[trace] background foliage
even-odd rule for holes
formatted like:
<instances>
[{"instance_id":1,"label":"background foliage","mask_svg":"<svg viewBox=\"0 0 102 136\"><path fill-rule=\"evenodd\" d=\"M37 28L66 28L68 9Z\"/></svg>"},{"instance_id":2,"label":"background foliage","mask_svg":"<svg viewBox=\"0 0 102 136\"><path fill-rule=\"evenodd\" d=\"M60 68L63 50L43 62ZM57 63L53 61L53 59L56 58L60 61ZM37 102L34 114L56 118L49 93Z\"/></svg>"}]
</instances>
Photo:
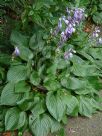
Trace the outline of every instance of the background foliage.
<instances>
[{"instance_id":1,"label":"background foliage","mask_svg":"<svg viewBox=\"0 0 102 136\"><path fill-rule=\"evenodd\" d=\"M51 35L50 31L56 27L60 17L66 14L66 7L72 8L77 7L85 8L86 12L93 20L97 24L101 24L101 17L102 7L101 9L102 2L94 0L78 0L74 1L60 0L34 0L36 1L30 0L1 0L0 3L1 16L0 23L1 34L0 45L0 132L6 131L8 130L12 131L17 130L24 132L27 128L34 136L46 136L49 132L53 133L59 131L63 133L62 126L67 123L67 116L76 116L80 115L89 117L98 110L101 110L102 108L100 104L101 99L99 95L99 92L102 87L100 79L102 75L102 48L94 43L90 42L89 35L83 31L85 23L85 21L80 24L77 30L72 36L72 38L66 42L61 50L56 50L58 46L59 36L55 37ZM69 50L71 48L77 51L76 52L71 59L67 60L63 57L64 52ZM13 52L15 47L19 47L20 54L17 58Z\"/></svg>"}]
</instances>

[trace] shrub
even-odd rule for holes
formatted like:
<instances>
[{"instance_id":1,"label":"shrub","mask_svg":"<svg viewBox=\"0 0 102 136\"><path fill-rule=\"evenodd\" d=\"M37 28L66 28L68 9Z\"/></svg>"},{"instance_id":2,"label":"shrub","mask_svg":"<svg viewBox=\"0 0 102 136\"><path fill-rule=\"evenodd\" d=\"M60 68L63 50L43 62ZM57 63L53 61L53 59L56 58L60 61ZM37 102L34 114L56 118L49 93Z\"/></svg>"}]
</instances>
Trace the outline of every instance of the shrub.
<instances>
[{"instance_id":1,"label":"shrub","mask_svg":"<svg viewBox=\"0 0 102 136\"><path fill-rule=\"evenodd\" d=\"M11 45L13 45L15 49L11 57L12 58L7 69L7 75L5 69L0 68L1 87L0 90L1 95L0 98L1 112L3 116L0 116L1 124L1 130L10 131L18 130L22 132L29 129L33 135L38 136L46 136L49 132L53 133L60 130L67 121L67 116L78 116L79 114L83 116L90 117L98 110L102 109L100 102L99 92L102 87L100 79L102 75L102 64L101 66L102 58L101 56L102 52L101 44L97 45L97 35L99 32L97 27L93 36L89 35L83 31L84 23L84 12L82 8L75 7L74 3L67 2L63 2L58 0L55 3L53 0L47 1L35 1L35 3L24 3L24 11L21 16L22 24L21 29L17 29L12 32L10 39ZM92 42L93 38L95 39L96 36L96 42ZM67 13L66 10L66 6L68 6ZM76 6L80 5L77 2Z\"/></svg>"}]
</instances>

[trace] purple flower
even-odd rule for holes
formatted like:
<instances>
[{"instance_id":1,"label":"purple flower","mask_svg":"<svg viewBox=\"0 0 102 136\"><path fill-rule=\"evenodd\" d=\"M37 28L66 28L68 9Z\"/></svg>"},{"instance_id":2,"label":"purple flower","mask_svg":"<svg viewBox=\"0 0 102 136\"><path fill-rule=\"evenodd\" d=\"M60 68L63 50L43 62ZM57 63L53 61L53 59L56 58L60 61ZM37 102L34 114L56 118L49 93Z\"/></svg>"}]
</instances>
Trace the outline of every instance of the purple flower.
<instances>
[{"instance_id":1,"label":"purple flower","mask_svg":"<svg viewBox=\"0 0 102 136\"><path fill-rule=\"evenodd\" d=\"M65 18L67 17L63 16L62 19L65 23L67 26L69 24L69 20Z\"/></svg>"},{"instance_id":2,"label":"purple flower","mask_svg":"<svg viewBox=\"0 0 102 136\"><path fill-rule=\"evenodd\" d=\"M73 57L73 54L70 52L65 52L64 54L64 58L67 59L69 59Z\"/></svg>"},{"instance_id":3,"label":"purple flower","mask_svg":"<svg viewBox=\"0 0 102 136\"><path fill-rule=\"evenodd\" d=\"M102 38L99 38L99 42L98 40L99 44L102 44Z\"/></svg>"},{"instance_id":4,"label":"purple flower","mask_svg":"<svg viewBox=\"0 0 102 136\"><path fill-rule=\"evenodd\" d=\"M67 37L64 31L63 33L62 31L61 36L61 41L66 41L67 39Z\"/></svg>"},{"instance_id":5,"label":"purple flower","mask_svg":"<svg viewBox=\"0 0 102 136\"><path fill-rule=\"evenodd\" d=\"M100 35L98 34L100 31L99 27L96 26L94 31L92 35L94 37L92 38L96 38Z\"/></svg>"},{"instance_id":6,"label":"purple flower","mask_svg":"<svg viewBox=\"0 0 102 136\"><path fill-rule=\"evenodd\" d=\"M62 19L60 17L59 20L58 25L52 34L55 36L58 34L62 27Z\"/></svg>"},{"instance_id":7,"label":"purple flower","mask_svg":"<svg viewBox=\"0 0 102 136\"><path fill-rule=\"evenodd\" d=\"M72 49L69 49L68 51L64 53L64 59L69 59L73 57L74 53L76 53L76 51Z\"/></svg>"},{"instance_id":8,"label":"purple flower","mask_svg":"<svg viewBox=\"0 0 102 136\"><path fill-rule=\"evenodd\" d=\"M93 32L92 36L95 38L97 38L99 36L97 32Z\"/></svg>"},{"instance_id":9,"label":"purple flower","mask_svg":"<svg viewBox=\"0 0 102 136\"><path fill-rule=\"evenodd\" d=\"M95 32L99 33L100 31L100 30L98 26L95 27Z\"/></svg>"},{"instance_id":10,"label":"purple flower","mask_svg":"<svg viewBox=\"0 0 102 136\"><path fill-rule=\"evenodd\" d=\"M74 10L74 14L73 18L76 23L80 23L80 22L83 18L84 13L83 15L84 11L84 9L83 9L78 8Z\"/></svg>"},{"instance_id":11,"label":"purple flower","mask_svg":"<svg viewBox=\"0 0 102 136\"><path fill-rule=\"evenodd\" d=\"M96 26L94 31L92 35L93 38L96 38L100 35L98 34L100 31L99 27Z\"/></svg>"},{"instance_id":12,"label":"purple flower","mask_svg":"<svg viewBox=\"0 0 102 136\"><path fill-rule=\"evenodd\" d=\"M69 39L70 37L71 36L74 31L75 33L75 29L71 24L65 29L66 30L62 32L61 35L61 40L63 41L67 41L68 37Z\"/></svg>"},{"instance_id":13,"label":"purple flower","mask_svg":"<svg viewBox=\"0 0 102 136\"><path fill-rule=\"evenodd\" d=\"M60 35L60 40L58 44L59 46L63 46L61 45L68 40L75 31L76 27L76 25L80 23L84 17L84 9L79 8L73 9L68 9L67 7L67 10L68 16L63 16L60 18L59 19L58 25L55 30L52 34L55 36L61 31L62 25L62 21L64 21L65 25L65 30L62 31Z\"/></svg>"},{"instance_id":14,"label":"purple flower","mask_svg":"<svg viewBox=\"0 0 102 136\"><path fill-rule=\"evenodd\" d=\"M69 34L71 35L74 31L75 33L75 28L70 24L66 29L65 31L66 35Z\"/></svg>"},{"instance_id":15,"label":"purple flower","mask_svg":"<svg viewBox=\"0 0 102 136\"><path fill-rule=\"evenodd\" d=\"M14 53L17 57L18 56L20 55L20 51L19 51L18 47L15 47Z\"/></svg>"}]
</instances>

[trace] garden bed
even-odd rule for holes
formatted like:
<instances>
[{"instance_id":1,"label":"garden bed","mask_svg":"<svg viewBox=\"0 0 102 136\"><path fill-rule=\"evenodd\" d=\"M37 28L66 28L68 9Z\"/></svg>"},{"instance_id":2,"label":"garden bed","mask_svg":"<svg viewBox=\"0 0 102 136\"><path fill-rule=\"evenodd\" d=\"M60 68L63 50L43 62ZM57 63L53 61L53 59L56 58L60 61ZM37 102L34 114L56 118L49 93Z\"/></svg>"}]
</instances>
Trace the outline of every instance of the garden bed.
<instances>
[{"instance_id":1,"label":"garden bed","mask_svg":"<svg viewBox=\"0 0 102 136\"><path fill-rule=\"evenodd\" d=\"M13 135L18 136L28 136L27 131L34 136L46 136L51 133L54 135L63 136L65 134L71 136L83 136L100 135L101 130L98 124L101 120L101 113L95 114L99 111L102 111L101 98L99 93L102 88L102 39L100 26L101 24L102 2L94 0L71 1L47 0L36 1L28 0L30 1L21 0L17 1L7 0L2 0L2 4L1 8L2 14L2 19L0 19L2 34L0 49L2 49L0 52L0 132L5 132L0 135L9 136ZM8 34L4 35L5 31L9 29ZM67 125L64 133L65 124Z\"/></svg>"}]
</instances>

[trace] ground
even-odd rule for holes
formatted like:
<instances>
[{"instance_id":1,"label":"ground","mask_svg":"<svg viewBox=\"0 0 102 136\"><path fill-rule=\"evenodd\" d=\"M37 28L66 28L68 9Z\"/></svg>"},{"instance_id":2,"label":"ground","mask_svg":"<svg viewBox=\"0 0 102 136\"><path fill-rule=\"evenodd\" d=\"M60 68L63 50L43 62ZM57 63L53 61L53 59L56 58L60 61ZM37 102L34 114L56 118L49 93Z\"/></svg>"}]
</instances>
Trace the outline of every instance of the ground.
<instances>
[{"instance_id":1,"label":"ground","mask_svg":"<svg viewBox=\"0 0 102 136\"><path fill-rule=\"evenodd\" d=\"M72 118L69 119L68 124L66 127L66 136L102 136L102 112L100 112L92 116L92 118L86 118L82 117Z\"/></svg>"}]
</instances>

